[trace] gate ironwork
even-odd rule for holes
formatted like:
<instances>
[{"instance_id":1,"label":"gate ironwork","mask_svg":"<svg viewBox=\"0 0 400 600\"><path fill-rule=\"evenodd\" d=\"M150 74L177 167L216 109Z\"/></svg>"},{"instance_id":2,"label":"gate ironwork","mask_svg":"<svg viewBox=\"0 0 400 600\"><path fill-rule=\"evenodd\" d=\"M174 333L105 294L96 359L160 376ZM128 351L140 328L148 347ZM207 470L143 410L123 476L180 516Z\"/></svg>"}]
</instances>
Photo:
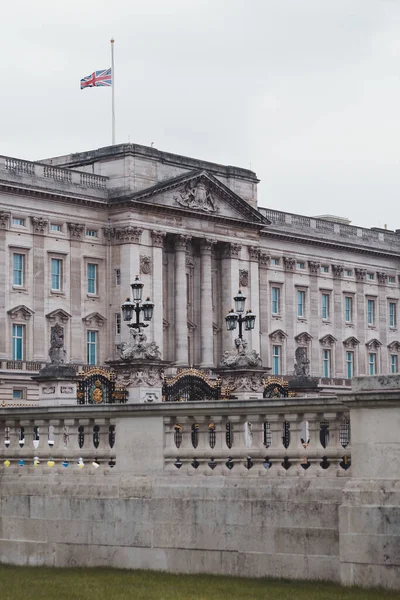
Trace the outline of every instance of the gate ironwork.
<instances>
[{"instance_id":1,"label":"gate ironwork","mask_svg":"<svg viewBox=\"0 0 400 600\"><path fill-rule=\"evenodd\" d=\"M187 369L182 371L173 377L164 379L164 383L162 391L163 397L163 401L168 402L186 402L210 400L218 400L223 399L221 383L221 379L212 380L203 373L195 369Z\"/></svg>"},{"instance_id":2,"label":"gate ironwork","mask_svg":"<svg viewBox=\"0 0 400 600\"><path fill-rule=\"evenodd\" d=\"M77 393L77 404L102 404L123 403L127 403L128 394L127 389L116 386L116 376L114 372L110 372L99 368L92 368L84 374L83 379L78 382Z\"/></svg>"},{"instance_id":3,"label":"gate ironwork","mask_svg":"<svg viewBox=\"0 0 400 600\"><path fill-rule=\"evenodd\" d=\"M288 382L280 378L273 377L269 377L269 378L265 380L265 385L263 394L263 398L289 398Z\"/></svg>"}]
</instances>

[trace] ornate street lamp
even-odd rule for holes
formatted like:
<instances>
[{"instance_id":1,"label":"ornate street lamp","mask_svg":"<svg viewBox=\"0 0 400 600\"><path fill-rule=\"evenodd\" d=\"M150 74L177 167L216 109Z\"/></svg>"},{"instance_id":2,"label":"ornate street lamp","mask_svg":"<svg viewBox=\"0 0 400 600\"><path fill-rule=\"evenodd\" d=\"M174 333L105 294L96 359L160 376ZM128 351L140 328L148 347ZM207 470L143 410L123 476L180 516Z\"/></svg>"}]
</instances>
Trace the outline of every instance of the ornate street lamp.
<instances>
[{"instance_id":1,"label":"ornate street lamp","mask_svg":"<svg viewBox=\"0 0 400 600\"><path fill-rule=\"evenodd\" d=\"M227 329L229 331L235 330L237 325L239 326L239 334L238 336L240 340L243 339L243 323L246 330L253 330L255 325L256 315L249 308L245 315L242 314L244 311L246 297L242 293L240 289L235 297L234 296L235 310L231 309L231 310L225 318Z\"/></svg>"},{"instance_id":2,"label":"ornate street lamp","mask_svg":"<svg viewBox=\"0 0 400 600\"><path fill-rule=\"evenodd\" d=\"M137 275L131 286L132 290L133 302L128 297L121 307L124 321L128 322L128 327L139 330L143 327L147 327L153 316L154 305L148 297L146 301L140 304L142 297L142 292L144 285L140 280ZM131 322L134 312L136 315L136 321L132 323ZM140 313L143 312L143 319L146 323L140 321Z\"/></svg>"}]
</instances>

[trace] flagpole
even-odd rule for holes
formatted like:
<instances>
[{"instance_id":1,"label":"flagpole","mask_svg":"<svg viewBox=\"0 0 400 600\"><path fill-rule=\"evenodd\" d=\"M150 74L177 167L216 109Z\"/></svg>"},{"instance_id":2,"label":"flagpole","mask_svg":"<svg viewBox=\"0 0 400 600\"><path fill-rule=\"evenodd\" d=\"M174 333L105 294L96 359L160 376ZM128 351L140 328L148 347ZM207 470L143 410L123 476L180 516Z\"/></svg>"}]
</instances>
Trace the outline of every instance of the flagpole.
<instances>
[{"instance_id":1,"label":"flagpole","mask_svg":"<svg viewBox=\"0 0 400 600\"><path fill-rule=\"evenodd\" d=\"M110 40L111 44L111 64L112 86L112 145L115 145L115 91L114 93L115 85L115 80L114 57L114 40L113 38Z\"/></svg>"}]
</instances>

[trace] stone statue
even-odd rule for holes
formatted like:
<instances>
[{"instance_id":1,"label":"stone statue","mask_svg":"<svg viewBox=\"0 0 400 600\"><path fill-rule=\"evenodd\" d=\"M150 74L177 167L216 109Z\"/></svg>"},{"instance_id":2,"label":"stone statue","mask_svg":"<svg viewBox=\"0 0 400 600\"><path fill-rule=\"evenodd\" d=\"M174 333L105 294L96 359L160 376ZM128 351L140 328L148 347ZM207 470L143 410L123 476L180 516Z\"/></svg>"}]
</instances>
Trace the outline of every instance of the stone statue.
<instances>
[{"instance_id":1,"label":"stone statue","mask_svg":"<svg viewBox=\"0 0 400 600\"><path fill-rule=\"evenodd\" d=\"M57 323L51 328L50 345L49 354L51 363L57 365L61 364L65 362L65 358L66 352L64 348L64 329L61 325Z\"/></svg>"},{"instance_id":2,"label":"stone statue","mask_svg":"<svg viewBox=\"0 0 400 600\"><path fill-rule=\"evenodd\" d=\"M247 351L248 344L247 341L238 337L235 340L236 351L225 351L220 362L220 367L227 368L235 368L239 367L243 368L252 367L262 367L262 362L260 356L255 350Z\"/></svg>"},{"instance_id":3,"label":"stone statue","mask_svg":"<svg viewBox=\"0 0 400 600\"><path fill-rule=\"evenodd\" d=\"M131 328L131 341L121 343L118 347L118 352L122 360L129 361L136 359L160 360L161 354L157 344L154 342L147 342L147 337L143 332L143 331Z\"/></svg>"},{"instance_id":4,"label":"stone statue","mask_svg":"<svg viewBox=\"0 0 400 600\"><path fill-rule=\"evenodd\" d=\"M310 374L310 370L309 366L310 362L307 356L307 347L297 347L295 353L295 358L296 362L294 368L294 376L301 378L307 378Z\"/></svg>"}]
</instances>

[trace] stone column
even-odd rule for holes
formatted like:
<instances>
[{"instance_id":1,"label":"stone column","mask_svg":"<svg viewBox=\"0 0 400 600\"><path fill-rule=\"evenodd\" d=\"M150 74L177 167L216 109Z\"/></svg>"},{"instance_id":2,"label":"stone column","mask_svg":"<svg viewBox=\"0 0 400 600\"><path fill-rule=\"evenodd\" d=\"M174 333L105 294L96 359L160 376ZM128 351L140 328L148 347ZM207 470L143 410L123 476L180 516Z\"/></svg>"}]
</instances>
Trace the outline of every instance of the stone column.
<instances>
[{"instance_id":1,"label":"stone column","mask_svg":"<svg viewBox=\"0 0 400 600\"><path fill-rule=\"evenodd\" d=\"M314 342L311 346L311 352L308 357L310 361L310 372L314 375L320 375L321 369L321 349L318 341L321 319L321 315L319 314L319 310L321 303L321 299L318 287L319 282L318 278L320 271L320 262L308 261L309 271L310 275L309 280L310 285L309 294L307 301L309 305L310 315L308 330Z\"/></svg>"},{"instance_id":2,"label":"stone column","mask_svg":"<svg viewBox=\"0 0 400 600\"><path fill-rule=\"evenodd\" d=\"M368 376L355 378L352 382L352 392L341 396L342 402L350 408L351 438L351 476L343 490L342 503L339 509L339 538L341 583L347 585L360 585L366 587L384 587L400 589L400 541L399 518L400 494L400 442L399 433L400 411L399 401L400 387L400 375ZM342 449L343 455L349 452L347 448Z\"/></svg>"},{"instance_id":3,"label":"stone column","mask_svg":"<svg viewBox=\"0 0 400 600\"><path fill-rule=\"evenodd\" d=\"M200 367L205 368L214 368L213 349L213 321L212 298L212 276L211 257L212 247L216 242L206 239L201 241L200 249L201 255L200 291L201 323L200 335L201 345L201 360Z\"/></svg>"},{"instance_id":4,"label":"stone column","mask_svg":"<svg viewBox=\"0 0 400 600\"><path fill-rule=\"evenodd\" d=\"M377 364L377 373L385 374L390 372L389 357L387 349L388 339L388 307L387 290L386 286L388 277L387 273L378 271L377 273L378 285L378 294L376 310L376 320L377 332L379 332L379 340L382 344L381 352L377 354L377 362L380 358L380 364Z\"/></svg>"},{"instance_id":5,"label":"stone column","mask_svg":"<svg viewBox=\"0 0 400 600\"><path fill-rule=\"evenodd\" d=\"M6 251L7 253L6 238L6 231L8 227L8 223L10 216L10 212L0 211L0 331L4 332L0 337L0 357L7 358L6 314L6 291L7 287L6 282L8 282L8 275L6 271L7 260Z\"/></svg>"},{"instance_id":6,"label":"stone column","mask_svg":"<svg viewBox=\"0 0 400 600\"><path fill-rule=\"evenodd\" d=\"M287 344L286 357L286 373L292 375L295 363L295 337L297 329L297 300L295 296L295 291L293 283L293 276L296 265L296 261L295 257L289 256L285 256L283 259L285 273L284 307L282 304L283 323L286 323ZM282 298L280 302L284 302Z\"/></svg>"},{"instance_id":7,"label":"stone column","mask_svg":"<svg viewBox=\"0 0 400 600\"><path fill-rule=\"evenodd\" d=\"M242 246L237 243L229 243L224 246L221 263L221 303L222 313L221 317L222 337L222 354L226 351L230 351L234 350L234 339L238 334L238 330L231 332L226 330L225 317L234 305L233 297L238 293L239 287L239 258Z\"/></svg>"},{"instance_id":8,"label":"stone column","mask_svg":"<svg viewBox=\"0 0 400 600\"><path fill-rule=\"evenodd\" d=\"M47 360L47 353L45 349L48 343L45 332L46 332L44 310L44 304L45 292L48 296L49 281L45 282L45 274L44 235L47 228L48 220L41 217L31 217L34 235L33 240L33 306L34 314L33 341L31 345L33 352L32 359L38 361L43 361Z\"/></svg>"},{"instance_id":9,"label":"stone column","mask_svg":"<svg viewBox=\"0 0 400 600\"><path fill-rule=\"evenodd\" d=\"M356 284L356 295L355 302L353 302L353 321L355 325L355 330L360 343L359 347L357 373L360 375L367 374L366 353L366 349L365 344L367 340L366 333L368 333L365 315L365 305L366 301L364 293L364 290L366 278L366 269L355 268Z\"/></svg>"},{"instance_id":10,"label":"stone column","mask_svg":"<svg viewBox=\"0 0 400 600\"><path fill-rule=\"evenodd\" d=\"M70 243L70 311L72 315L70 329L70 362L86 362L86 340L82 324L82 285L84 285L82 278L82 260L81 239L85 228L84 224L68 223L71 238Z\"/></svg>"},{"instance_id":11,"label":"stone column","mask_svg":"<svg viewBox=\"0 0 400 600\"><path fill-rule=\"evenodd\" d=\"M153 257L152 296L152 300L154 303L154 314L152 322L153 339L159 347L161 354L161 358L163 358L163 316L164 312L163 289L163 250L164 240L166 233L162 231L155 230L151 232L151 236L153 245Z\"/></svg>"},{"instance_id":12,"label":"stone column","mask_svg":"<svg viewBox=\"0 0 400 600\"><path fill-rule=\"evenodd\" d=\"M260 299L259 278L259 264L260 248L257 246L248 246L250 265L250 296L247 301L245 308L250 309L256 314L256 318L254 330L250 331L249 350L254 350L258 353L260 353L260 333L261 329L260 324L260 304L259 297Z\"/></svg>"},{"instance_id":13,"label":"stone column","mask_svg":"<svg viewBox=\"0 0 400 600\"><path fill-rule=\"evenodd\" d=\"M121 292L121 304L125 301L127 297L131 298L132 295L130 285L134 282L135 278L140 272L140 248L141 238L143 230L133 226L126 226L122 227L116 227L115 232L116 238L116 242L120 247ZM121 329L121 342L127 342L130 340L130 334L125 322L122 322ZM146 287L143 291L146 295ZM149 291L147 291L148 296Z\"/></svg>"},{"instance_id":14,"label":"stone column","mask_svg":"<svg viewBox=\"0 0 400 600\"><path fill-rule=\"evenodd\" d=\"M270 344L268 323L269 323L269 315L271 312L271 293L269 289L268 278L268 267L270 260L270 256L266 253L262 252L259 256L259 294L263 301L259 303L259 311L258 316L259 320L260 342L260 353L263 364L268 366L271 364L270 355ZM282 370L283 368L283 361L282 363Z\"/></svg>"},{"instance_id":15,"label":"stone column","mask_svg":"<svg viewBox=\"0 0 400 600\"><path fill-rule=\"evenodd\" d=\"M188 342L187 319L187 289L186 266L186 254L187 246L190 236L180 234L175 236L174 242L175 246L175 301L174 305L175 329L175 364L178 366L188 366Z\"/></svg>"},{"instance_id":16,"label":"stone column","mask_svg":"<svg viewBox=\"0 0 400 600\"><path fill-rule=\"evenodd\" d=\"M336 372L332 374L337 377L339 376L346 377L346 364L344 358L344 350L342 342L346 338L346 334L344 320L344 312L342 286L342 279L344 267L341 265L332 264L333 283L332 302L331 310L332 312L331 320L333 324L333 335L337 338L338 342L335 348L335 368Z\"/></svg>"}]
</instances>

